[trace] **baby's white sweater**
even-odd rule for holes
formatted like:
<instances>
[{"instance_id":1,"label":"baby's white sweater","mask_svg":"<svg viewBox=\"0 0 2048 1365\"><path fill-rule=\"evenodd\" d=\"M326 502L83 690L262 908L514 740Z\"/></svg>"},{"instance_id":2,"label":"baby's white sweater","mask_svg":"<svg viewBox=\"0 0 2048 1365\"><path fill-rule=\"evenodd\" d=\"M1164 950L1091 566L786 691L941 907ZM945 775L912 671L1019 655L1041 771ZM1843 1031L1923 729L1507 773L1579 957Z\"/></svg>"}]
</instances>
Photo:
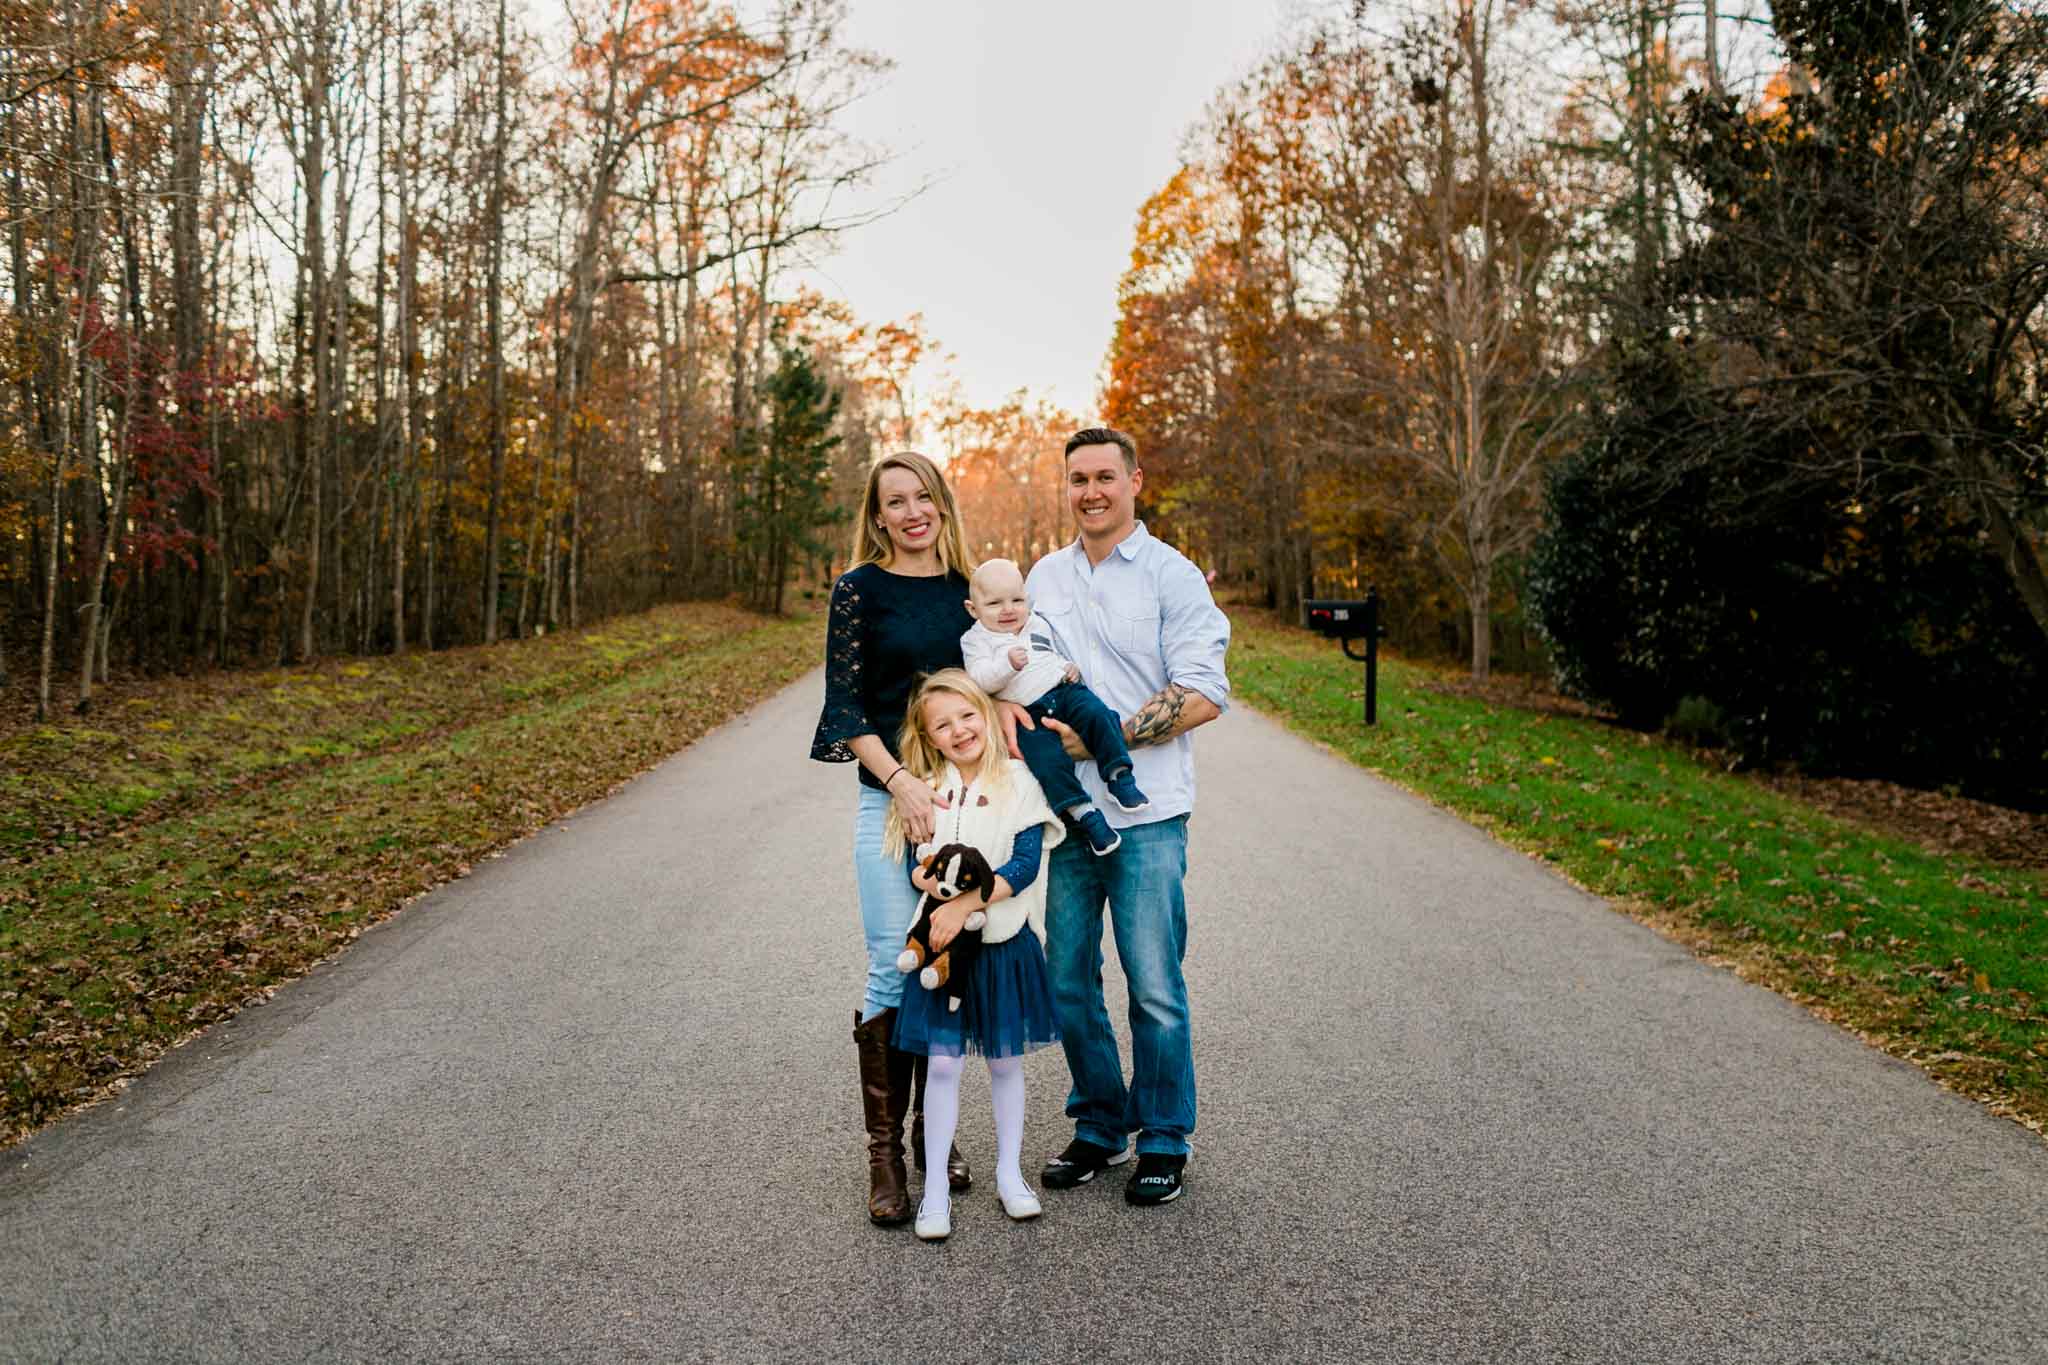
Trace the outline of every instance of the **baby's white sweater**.
<instances>
[{"instance_id":1,"label":"baby's white sweater","mask_svg":"<svg viewBox=\"0 0 2048 1365\"><path fill-rule=\"evenodd\" d=\"M1029 615L1022 630L1014 635L999 634L978 622L963 634L961 641L964 667L977 684L997 698L1028 706L1064 679L1069 663L1054 648L1051 628L1036 612ZM1010 648L1024 646L1029 656L1023 669L1014 668L1007 657Z\"/></svg>"}]
</instances>

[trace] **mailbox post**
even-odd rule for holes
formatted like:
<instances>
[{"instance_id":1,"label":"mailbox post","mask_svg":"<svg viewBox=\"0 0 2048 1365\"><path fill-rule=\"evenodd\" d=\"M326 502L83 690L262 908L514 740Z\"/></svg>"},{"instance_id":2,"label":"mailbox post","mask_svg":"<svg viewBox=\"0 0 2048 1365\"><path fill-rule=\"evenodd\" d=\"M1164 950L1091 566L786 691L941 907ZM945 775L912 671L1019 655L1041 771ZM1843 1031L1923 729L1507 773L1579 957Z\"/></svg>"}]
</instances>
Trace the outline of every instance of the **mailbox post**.
<instances>
[{"instance_id":1,"label":"mailbox post","mask_svg":"<svg viewBox=\"0 0 2048 1365\"><path fill-rule=\"evenodd\" d=\"M1363 662L1365 666L1364 715L1366 726L1376 725L1377 641L1380 635L1379 620L1380 598L1375 589L1369 588L1363 600L1306 599L1303 604L1304 626L1326 637L1339 640L1346 657ZM1353 641L1363 641L1364 653L1353 653Z\"/></svg>"}]
</instances>

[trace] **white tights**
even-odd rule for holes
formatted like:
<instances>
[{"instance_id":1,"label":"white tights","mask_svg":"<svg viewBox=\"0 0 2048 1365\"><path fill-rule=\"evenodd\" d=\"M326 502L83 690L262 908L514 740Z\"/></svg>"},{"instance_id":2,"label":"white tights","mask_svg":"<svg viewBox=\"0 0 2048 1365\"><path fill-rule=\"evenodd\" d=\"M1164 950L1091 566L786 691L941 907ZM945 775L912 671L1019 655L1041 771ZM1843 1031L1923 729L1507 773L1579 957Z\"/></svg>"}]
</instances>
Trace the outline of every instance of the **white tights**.
<instances>
[{"instance_id":1,"label":"white tights","mask_svg":"<svg viewBox=\"0 0 2048 1365\"><path fill-rule=\"evenodd\" d=\"M929 1058L924 1103L924 1134L927 1173L920 1212L934 1215L948 1208L947 1161L958 1124L960 1085L965 1058L934 1055ZM997 1142L996 1182L999 1193L1014 1199L1030 1192L1021 1174L1021 1148L1025 1099L1021 1057L988 1058Z\"/></svg>"}]
</instances>

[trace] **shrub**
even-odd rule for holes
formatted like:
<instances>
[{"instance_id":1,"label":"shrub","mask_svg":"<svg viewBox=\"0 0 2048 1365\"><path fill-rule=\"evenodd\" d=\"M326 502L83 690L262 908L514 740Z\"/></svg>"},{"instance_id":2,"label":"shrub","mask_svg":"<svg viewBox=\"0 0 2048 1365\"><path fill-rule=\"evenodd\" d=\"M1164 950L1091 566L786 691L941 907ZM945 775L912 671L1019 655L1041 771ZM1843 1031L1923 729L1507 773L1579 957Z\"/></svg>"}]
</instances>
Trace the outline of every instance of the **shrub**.
<instances>
[{"instance_id":1,"label":"shrub","mask_svg":"<svg viewBox=\"0 0 2048 1365\"><path fill-rule=\"evenodd\" d=\"M1702 422L1700 391L1680 364L1666 357L1646 366L1599 421L1599 437L1560 463L1547 484L1548 525L1531 555L1528 597L1565 692L1613 707L1628 724L1647 729L1676 716L1687 697L1720 707L1726 739L1749 765L1788 760L1813 773L1884 777L1930 788L1952 783L1972 793L2031 806L2048 804L2048 707L2019 699L2048 697L2048 647L1967 515L1886 498L1882 487L1812 489L1773 501L1757 497L1784 465L1783 451L1733 447L1674 469L1658 459L1660 432Z\"/></svg>"},{"instance_id":2,"label":"shrub","mask_svg":"<svg viewBox=\"0 0 2048 1365\"><path fill-rule=\"evenodd\" d=\"M1710 699L1702 696L1689 695L1680 699L1676 708L1664 721L1663 730L1669 736L1681 742L1702 748L1719 748L1727 745L1727 718L1722 708Z\"/></svg>"}]
</instances>

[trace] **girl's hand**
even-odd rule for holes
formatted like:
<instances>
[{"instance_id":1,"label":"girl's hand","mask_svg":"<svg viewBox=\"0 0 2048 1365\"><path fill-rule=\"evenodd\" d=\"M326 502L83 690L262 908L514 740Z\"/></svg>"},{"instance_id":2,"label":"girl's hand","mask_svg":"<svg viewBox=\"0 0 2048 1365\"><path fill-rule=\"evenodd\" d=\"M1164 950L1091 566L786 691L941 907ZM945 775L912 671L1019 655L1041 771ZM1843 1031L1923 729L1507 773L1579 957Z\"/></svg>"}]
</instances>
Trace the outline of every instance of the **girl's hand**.
<instances>
[{"instance_id":1,"label":"girl's hand","mask_svg":"<svg viewBox=\"0 0 2048 1365\"><path fill-rule=\"evenodd\" d=\"M1069 662L1066 668L1064 676L1067 683L1079 683L1082 679L1082 672L1077 664Z\"/></svg>"},{"instance_id":2,"label":"girl's hand","mask_svg":"<svg viewBox=\"0 0 2048 1365\"><path fill-rule=\"evenodd\" d=\"M982 908L981 898L978 894L958 898L933 914L930 935L930 944L933 954L942 951L960 933L966 919L974 910Z\"/></svg>"},{"instance_id":3,"label":"girl's hand","mask_svg":"<svg viewBox=\"0 0 2048 1365\"><path fill-rule=\"evenodd\" d=\"M933 791L924 783L906 771L902 776L891 781L892 798L902 822L906 837L912 845L926 843L932 836L935 826Z\"/></svg>"}]
</instances>

